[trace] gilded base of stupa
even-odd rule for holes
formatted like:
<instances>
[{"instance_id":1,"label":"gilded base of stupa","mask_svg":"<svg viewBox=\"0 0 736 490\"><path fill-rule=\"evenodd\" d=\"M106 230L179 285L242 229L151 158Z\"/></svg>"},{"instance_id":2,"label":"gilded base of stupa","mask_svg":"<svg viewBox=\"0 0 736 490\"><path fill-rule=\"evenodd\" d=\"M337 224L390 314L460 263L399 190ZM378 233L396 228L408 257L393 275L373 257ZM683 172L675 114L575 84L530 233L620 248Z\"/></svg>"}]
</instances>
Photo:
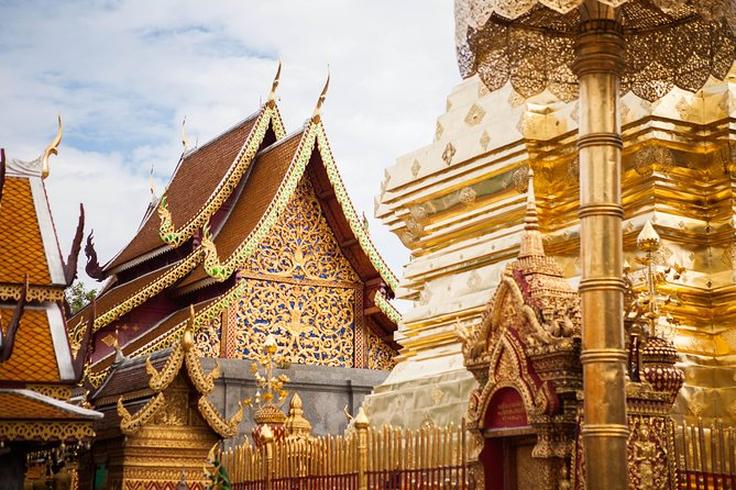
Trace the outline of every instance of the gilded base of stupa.
<instances>
[{"instance_id":1,"label":"gilded base of stupa","mask_svg":"<svg viewBox=\"0 0 736 490\"><path fill-rule=\"evenodd\" d=\"M448 97L446 112L438 117L434 143L399 158L386 172L375 212L412 252L397 297L414 301L396 336L403 348L398 366L365 402L367 415L375 424L421 425L430 413L435 424L459 423L474 383L464 371L456 329L478 322L505 265L518 254L526 192L527 166L534 168L541 229L547 254L555 258L574 288L579 280L578 164L576 160L577 104L560 102L549 94L522 101L508 86L491 94L475 75L459 83ZM732 205L735 170L732 133L736 116L735 86L730 82L713 82L695 95L676 89L654 104L628 94L622 98L623 154L624 255L636 271L636 238L646 222L651 221L663 240L657 268L677 264L688 271L664 289L673 299L664 309L677 326L661 325L661 334L674 341L686 379L674 408L676 418L736 421L736 387L732 386L736 364L736 312L728 305L736 292L736 251Z\"/></svg>"}]
</instances>

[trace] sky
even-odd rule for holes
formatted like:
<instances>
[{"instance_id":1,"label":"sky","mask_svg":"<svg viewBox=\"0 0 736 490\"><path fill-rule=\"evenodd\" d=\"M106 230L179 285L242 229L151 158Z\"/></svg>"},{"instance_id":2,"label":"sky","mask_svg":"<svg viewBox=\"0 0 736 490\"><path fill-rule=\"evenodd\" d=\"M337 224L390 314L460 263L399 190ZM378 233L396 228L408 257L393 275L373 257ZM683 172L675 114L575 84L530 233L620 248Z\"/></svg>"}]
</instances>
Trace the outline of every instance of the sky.
<instances>
[{"instance_id":1,"label":"sky","mask_svg":"<svg viewBox=\"0 0 736 490\"><path fill-rule=\"evenodd\" d=\"M185 116L190 143L204 143L254 111L267 94L279 59L284 62L278 100L288 133L300 127L310 115L329 69L332 78L322 115L339 169L357 210L368 215L371 233L384 257L399 276L409 254L400 241L372 216L384 171L399 156L432 142L436 118L444 109L446 96L460 79L454 55L452 0L332 0L147 1L131 0L45 2L0 0L0 107L2 111L0 142L9 158L32 159L39 155L55 134L56 114L64 116L64 138L57 157L52 157L46 185L64 256L68 253L81 201L87 210L87 230L93 228L100 262L108 261L131 239L149 202L149 174L152 168L157 189L164 189L181 154L181 122Z\"/></svg>"}]
</instances>

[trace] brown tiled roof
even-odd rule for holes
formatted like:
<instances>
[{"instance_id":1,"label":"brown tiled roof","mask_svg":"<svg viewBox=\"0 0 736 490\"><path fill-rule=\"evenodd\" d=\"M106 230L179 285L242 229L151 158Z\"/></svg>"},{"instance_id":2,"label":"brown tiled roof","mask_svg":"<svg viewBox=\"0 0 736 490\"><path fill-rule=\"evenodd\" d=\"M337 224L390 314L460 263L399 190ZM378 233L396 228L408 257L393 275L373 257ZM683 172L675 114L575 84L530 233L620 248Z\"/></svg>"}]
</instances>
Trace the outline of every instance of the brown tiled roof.
<instances>
[{"instance_id":1,"label":"brown tiled roof","mask_svg":"<svg viewBox=\"0 0 736 490\"><path fill-rule=\"evenodd\" d=\"M91 399L95 401L112 397L114 399L103 400L102 404L114 403L119 395L140 391L149 390L149 376L146 371L145 362L145 357L124 360L125 361L119 366L115 368L106 379L104 383L96 392L92 394ZM161 370L168 360L171 351L168 349L152 354L151 359L152 364L157 370Z\"/></svg>"},{"instance_id":2,"label":"brown tiled roof","mask_svg":"<svg viewBox=\"0 0 736 490\"><path fill-rule=\"evenodd\" d=\"M256 122L258 114L255 114L202 147L185 157L180 163L165 194L174 225L178 228L193 218L214 192L234 161ZM146 220L135 236L122 252L105 267L109 271L129 261L165 245L159 237L160 220L155 210Z\"/></svg>"},{"instance_id":3,"label":"brown tiled roof","mask_svg":"<svg viewBox=\"0 0 736 490\"><path fill-rule=\"evenodd\" d=\"M150 329L125 344L122 349L124 354L131 354L153 340L165 334L178 325L186 321L189 316L189 305L178 310L164 318ZM93 366L96 371L104 369L112 363L115 354L114 352L109 355L101 359ZM194 305L195 315L212 304L219 299L219 296Z\"/></svg>"},{"instance_id":4,"label":"brown tiled roof","mask_svg":"<svg viewBox=\"0 0 736 490\"><path fill-rule=\"evenodd\" d=\"M136 278L128 282L105 291L96 299L96 312L98 317L114 308L151 283L164 275L177 265L174 263ZM88 321L88 317L91 312L91 305L88 305L69 320L68 323L76 325L81 320Z\"/></svg>"},{"instance_id":5,"label":"brown tiled roof","mask_svg":"<svg viewBox=\"0 0 736 490\"><path fill-rule=\"evenodd\" d=\"M282 140L278 143L264 150L256 157L250 174L225 224L214 239L220 260L223 262L228 259L253 231L275 196L284 179L301 141L302 132L298 132ZM209 277L201 264L178 285L183 288Z\"/></svg>"},{"instance_id":6,"label":"brown tiled roof","mask_svg":"<svg viewBox=\"0 0 736 490\"><path fill-rule=\"evenodd\" d=\"M6 381L43 382L59 382L60 378L54 346L47 315L46 310L27 307L24 312L17 332L12 353L8 360L0 364L0 380ZM3 324L3 329L7 328L7 324Z\"/></svg>"},{"instance_id":7,"label":"brown tiled roof","mask_svg":"<svg viewBox=\"0 0 736 490\"><path fill-rule=\"evenodd\" d=\"M0 210L0 266L0 283L24 283L24 274L29 273L29 283L37 285L51 285L51 279L48 266L29 179L22 177L10 177L6 178Z\"/></svg>"}]
</instances>

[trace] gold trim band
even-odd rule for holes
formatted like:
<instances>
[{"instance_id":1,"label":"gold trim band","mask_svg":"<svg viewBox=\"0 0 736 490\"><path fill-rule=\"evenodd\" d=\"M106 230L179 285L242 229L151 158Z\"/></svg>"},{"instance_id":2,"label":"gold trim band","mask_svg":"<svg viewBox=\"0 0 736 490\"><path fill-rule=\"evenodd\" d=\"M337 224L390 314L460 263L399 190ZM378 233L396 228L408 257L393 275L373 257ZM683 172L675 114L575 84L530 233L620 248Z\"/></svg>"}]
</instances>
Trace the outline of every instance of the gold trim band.
<instances>
[{"instance_id":1,"label":"gold trim band","mask_svg":"<svg viewBox=\"0 0 736 490\"><path fill-rule=\"evenodd\" d=\"M581 352L580 361L583 365L596 362L626 362L628 358L627 352L623 349L609 348L600 348L598 349L586 349Z\"/></svg>"},{"instance_id":2,"label":"gold trim band","mask_svg":"<svg viewBox=\"0 0 736 490\"><path fill-rule=\"evenodd\" d=\"M617 424L583 424L581 433L584 438L606 438L613 437L627 439L630 432L627 425Z\"/></svg>"},{"instance_id":3,"label":"gold trim band","mask_svg":"<svg viewBox=\"0 0 736 490\"><path fill-rule=\"evenodd\" d=\"M578 212L578 217L582 219L587 217L596 216L611 216L623 219L624 215L623 205L614 203L598 203L594 204L580 205Z\"/></svg>"},{"instance_id":4,"label":"gold trim band","mask_svg":"<svg viewBox=\"0 0 736 490\"><path fill-rule=\"evenodd\" d=\"M624 291L625 285L623 279L616 277L599 277L597 278L592 278L582 279L579 284L578 291L581 293L595 291Z\"/></svg>"},{"instance_id":5,"label":"gold trim band","mask_svg":"<svg viewBox=\"0 0 736 490\"><path fill-rule=\"evenodd\" d=\"M592 146L599 146L603 145L608 146L615 146L619 148L623 148L623 141L621 136L617 133L601 132L597 132L584 135L578 137L577 142L577 146L578 150L582 150L584 148Z\"/></svg>"}]
</instances>

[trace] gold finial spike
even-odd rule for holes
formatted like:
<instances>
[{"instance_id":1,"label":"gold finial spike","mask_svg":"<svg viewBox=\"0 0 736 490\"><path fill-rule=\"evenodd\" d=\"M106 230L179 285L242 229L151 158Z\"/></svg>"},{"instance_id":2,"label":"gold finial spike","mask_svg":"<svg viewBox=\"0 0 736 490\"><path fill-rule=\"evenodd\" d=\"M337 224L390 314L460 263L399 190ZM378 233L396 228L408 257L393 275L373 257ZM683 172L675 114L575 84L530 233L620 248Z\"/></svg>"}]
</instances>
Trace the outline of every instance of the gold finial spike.
<instances>
[{"instance_id":1,"label":"gold finial spike","mask_svg":"<svg viewBox=\"0 0 736 490\"><path fill-rule=\"evenodd\" d=\"M292 398L290 402L290 409L303 409L303 403L298 393L295 393Z\"/></svg>"},{"instance_id":2,"label":"gold finial spike","mask_svg":"<svg viewBox=\"0 0 736 490\"><path fill-rule=\"evenodd\" d=\"M185 152L188 150L189 146L189 140L188 135L186 129L186 117L185 115L182 121L181 140L183 147L183 151Z\"/></svg>"},{"instance_id":3,"label":"gold finial spike","mask_svg":"<svg viewBox=\"0 0 736 490\"><path fill-rule=\"evenodd\" d=\"M48 177L49 173L49 158L53 155L58 155L58 148L62 140L63 130L63 122L62 117L59 113L58 118L58 122L57 133L49 145L48 145L43 154L42 161L41 177L44 179Z\"/></svg>"},{"instance_id":4,"label":"gold finial spike","mask_svg":"<svg viewBox=\"0 0 736 490\"><path fill-rule=\"evenodd\" d=\"M525 217L524 221L526 230L539 230L534 183L534 173L531 167L528 168L528 179L527 200Z\"/></svg>"},{"instance_id":5,"label":"gold finial spike","mask_svg":"<svg viewBox=\"0 0 736 490\"><path fill-rule=\"evenodd\" d=\"M356 426L360 426L367 427L369 424L369 419L368 419L362 406L358 409L358 413L354 420L354 422Z\"/></svg>"},{"instance_id":6,"label":"gold finial spike","mask_svg":"<svg viewBox=\"0 0 736 490\"><path fill-rule=\"evenodd\" d=\"M640 250L647 252L651 252L656 250L659 248L661 240L653 226L651 221L647 220L645 224L637 238L637 245Z\"/></svg>"},{"instance_id":7,"label":"gold finial spike","mask_svg":"<svg viewBox=\"0 0 736 490\"><path fill-rule=\"evenodd\" d=\"M280 83L280 77L281 75L282 63L280 59L278 61L278 65L277 69L267 100L267 104L275 102L276 98L276 91Z\"/></svg>"},{"instance_id":8,"label":"gold finial spike","mask_svg":"<svg viewBox=\"0 0 736 490\"><path fill-rule=\"evenodd\" d=\"M312 117L313 120L319 120L321 113L321 109L323 105L326 98L327 93L329 86L330 78L329 65L328 68L328 72L326 80L315 107Z\"/></svg>"},{"instance_id":9,"label":"gold finial spike","mask_svg":"<svg viewBox=\"0 0 736 490\"><path fill-rule=\"evenodd\" d=\"M518 257L521 258L533 256L545 256L542 237L539 227L535 196L534 179L534 173L530 166L528 173L527 204L524 219L524 230L522 235Z\"/></svg>"}]
</instances>

